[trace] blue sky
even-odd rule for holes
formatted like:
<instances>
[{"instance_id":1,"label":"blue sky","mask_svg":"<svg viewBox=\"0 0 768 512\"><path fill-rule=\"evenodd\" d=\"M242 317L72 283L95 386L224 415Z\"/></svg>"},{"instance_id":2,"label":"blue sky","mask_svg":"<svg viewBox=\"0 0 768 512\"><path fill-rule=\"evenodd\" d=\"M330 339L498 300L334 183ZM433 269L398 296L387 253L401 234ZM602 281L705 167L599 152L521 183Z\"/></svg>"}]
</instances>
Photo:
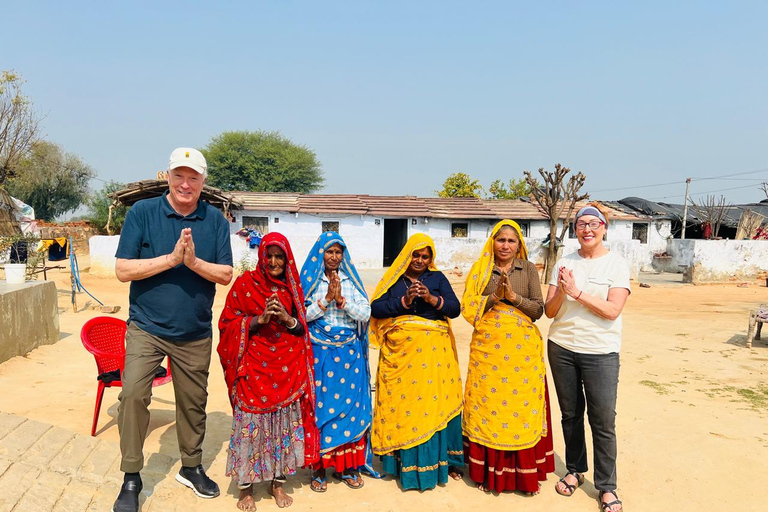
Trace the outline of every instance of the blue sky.
<instances>
[{"instance_id":1,"label":"blue sky","mask_svg":"<svg viewBox=\"0 0 768 512\"><path fill-rule=\"evenodd\" d=\"M26 78L25 91L44 115L44 136L78 154L98 172L99 179L127 182L150 178L165 165L174 146L203 146L224 130L275 130L317 152L326 176L325 192L432 196L451 172L466 172L487 186L495 179L520 178L524 170L550 169L558 162L585 173L587 190L598 200L636 196L682 203L685 177L694 177L691 189L694 201L707 192L725 195L731 202L752 202L766 197L756 186L768 177L768 62L768 2L653 2L482 2L420 1L122 2L117 4L23 1L3 6L4 30L0 40L0 69L14 69ZM698 179L733 175L728 180Z\"/></svg>"}]
</instances>

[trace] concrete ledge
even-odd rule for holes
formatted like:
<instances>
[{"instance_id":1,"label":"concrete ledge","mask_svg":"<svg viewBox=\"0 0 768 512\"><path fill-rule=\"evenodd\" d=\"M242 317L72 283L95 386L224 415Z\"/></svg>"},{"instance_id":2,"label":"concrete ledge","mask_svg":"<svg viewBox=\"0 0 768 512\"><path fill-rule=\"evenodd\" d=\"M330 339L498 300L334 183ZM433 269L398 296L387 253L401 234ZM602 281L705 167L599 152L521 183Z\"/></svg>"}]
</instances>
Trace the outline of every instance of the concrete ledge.
<instances>
[{"instance_id":1,"label":"concrete ledge","mask_svg":"<svg viewBox=\"0 0 768 512\"><path fill-rule=\"evenodd\" d=\"M26 354L41 345L53 344L60 339L57 293L55 282L49 281L43 281L12 285L0 282L0 343L0 363L13 357Z\"/></svg>"}]
</instances>

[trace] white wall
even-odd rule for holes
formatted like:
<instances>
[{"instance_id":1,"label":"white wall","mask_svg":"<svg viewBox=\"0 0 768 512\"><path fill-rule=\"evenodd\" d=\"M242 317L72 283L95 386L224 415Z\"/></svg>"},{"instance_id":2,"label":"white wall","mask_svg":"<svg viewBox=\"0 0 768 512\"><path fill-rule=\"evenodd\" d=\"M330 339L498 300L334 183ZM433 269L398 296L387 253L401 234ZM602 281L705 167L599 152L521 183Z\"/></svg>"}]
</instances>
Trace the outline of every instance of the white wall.
<instances>
[{"instance_id":1,"label":"white wall","mask_svg":"<svg viewBox=\"0 0 768 512\"><path fill-rule=\"evenodd\" d=\"M246 211L244 216L255 217L269 217L269 232L279 232L288 238L299 268L303 265L309 251L321 233L323 221L339 221L341 235L349 246L353 261L361 268L381 268L383 258L383 234L384 226L383 219L377 226L374 217L355 215L314 215L283 212L258 212ZM247 249L247 243L240 236L232 235L233 256L236 264L246 256L256 261L256 249ZM235 233L241 229L243 212L236 212L236 223L231 224L231 233Z\"/></svg>"},{"instance_id":2,"label":"white wall","mask_svg":"<svg viewBox=\"0 0 768 512\"><path fill-rule=\"evenodd\" d=\"M768 271L768 240L682 240L676 239L668 241L667 251L673 258L674 263L687 268L685 275L685 281L694 283L727 282L734 280L752 279L763 272Z\"/></svg>"},{"instance_id":3,"label":"white wall","mask_svg":"<svg viewBox=\"0 0 768 512\"><path fill-rule=\"evenodd\" d=\"M90 266L89 273L94 275L115 276L116 253L120 236L97 236L90 237L89 242Z\"/></svg>"},{"instance_id":4,"label":"white wall","mask_svg":"<svg viewBox=\"0 0 768 512\"><path fill-rule=\"evenodd\" d=\"M383 264L383 218L378 226L374 217L357 215L335 216L324 216L278 212L247 212L247 216L269 217L269 230L280 232L288 238L292 246L297 267L303 265L309 250L321 233L322 221L339 221L341 234L349 246L356 265L360 268L381 268ZM477 258L496 221L482 220L470 221L469 238L451 238L451 219L430 219L426 224L423 218L416 218L416 224L408 218L408 236L418 232L425 232L434 239L437 250L437 266L442 269L452 269L456 267L465 272ZM629 229L623 225L621 230L611 231L607 246L620 252L628 261L634 278L646 262L650 261L649 244L640 244L638 240L622 239L628 232L631 239L631 223ZM89 240L92 274L114 275L115 257L119 236L94 236ZM236 222L230 226L234 266L246 264L252 267L257 259L257 248L250 249L244 238L236 234L242 226L242 212L236 212ZM543 265L546 252L540 245L548 231L548 223L544 221L531 221L529 226L530 232L541 235L525 237L530 260ZM564 255L578 250L578 240L565 238Z\"/></svg>"},{"instance_id":5,"label":"white wall","mask_svg":"<svg viewBox=\"0 0 768 512\"><path fill-rule=\"evenodd\" d=\"M310 248L321 233L323 221L339 221L341 234L349 246L356 264L361 268L380 268L383 264L383 217L379 225L374 224L376 217L355 215L311 215L302 213L238 211L234 213L237 222L232 224L230 232L235 233L242 227L242 216L269 218L269 231L279 231L289 239L297 261L297 267L302 265ZM466 271L477 258L483 245L497 221L486 220L441 219L418 217L407 218L408 237L418 232L429 234L435 242L438 254L436 262L440 268L451 269L455 267ZM636 277L640 269L650 265L652 259L651 244L644 244L632 239L632 221L617 221L610 224L608 245L620 251L628 260L632 269L632 276ZM540 247L541 242L549 233L549 222L545 220L528 220L529 233L526 239L531 261L543 263L545 251ZM256 259L256 249L248 249L244 239L233 235L232 240L234 263L247 259L253 264ZM454 222L468 222L470 235L466 238L451 238L452 226ZM578 249L578 240L565 238L565 255ZM653 229L649 226L649 241Z\"/></svg>"}]
</instances>

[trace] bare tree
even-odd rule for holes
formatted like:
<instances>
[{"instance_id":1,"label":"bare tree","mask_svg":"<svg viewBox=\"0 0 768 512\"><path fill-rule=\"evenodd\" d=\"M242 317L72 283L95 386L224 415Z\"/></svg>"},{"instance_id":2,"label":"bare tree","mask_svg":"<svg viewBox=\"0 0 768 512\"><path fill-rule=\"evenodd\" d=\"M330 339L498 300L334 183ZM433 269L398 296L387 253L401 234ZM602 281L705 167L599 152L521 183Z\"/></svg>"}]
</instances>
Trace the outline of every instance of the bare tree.
<instances>
[{"instance_id":1,"label":"bare tree","mask_svg":"<svg viewBox=\"0 0 768 512\"><path fill-rule=\"evenodd\" d=\"M748 208L741 213L735 239L738 240L745 240L743 239L751 240L762 225L766 221L766 217Z\"/></svg>"},{"instance_id":2,"label":"bare tree","mask_svg":"<svg viewBox=\"0 0 768 512\"><path fill-rule=\"evenodd\" d=\"M720 226L728 208L732 205L726 201L725 197L721 195L717 200L714 195L709 195L705 198L700 200L698 204L694 203L693 206L696 211L697 215L704 225L708 225L711 229L706 238L711 239L717 238Z\"/></svg>"},{"instance_id":3,"label":"bare tree","mask_svg":"<svg viewBox=\"0 0 768 512\"><path fill-rule=\"evenodd\" d=\"M571 176L566 183L565 178L571 172L569 168L561 166L558 162L554 172L546 171L540 167L538 171L543 180L543 185L527 171L524 172L526 182L530 185L534 198L548 216L550 223L549 247L545 265L544 280L548 282L558 257L558 243L566 234L571 216L577 202L588 199L589 195L579 193L587 178L580 172ZM562 217L563 221L561 233L557 238L557 222Z\"/></svg>"},{"instance_id":4,"label":"bare tree","mask_svg":"<svg viewBox=\"0 0 768 512\"><path fill-rule=\"evenodd\" d=\"M768 197L768 182L762 182L760 185L760 189L765 193L767 199Z\"/></svg>"},{"instance_id":5,"label":"bare tree","mask_svg":"<svg viewBox=\"0 0 768 512\"><path fill-rule=\"evenodd\" d=\"M23 81L20 76L11 71L3 71L0 75L0 186L12 175L21 158L25 156L38 137L38 130L40 118L33 112L31 103L28 98L23 95L21 88Z\"/></svg>"}]
</instances>

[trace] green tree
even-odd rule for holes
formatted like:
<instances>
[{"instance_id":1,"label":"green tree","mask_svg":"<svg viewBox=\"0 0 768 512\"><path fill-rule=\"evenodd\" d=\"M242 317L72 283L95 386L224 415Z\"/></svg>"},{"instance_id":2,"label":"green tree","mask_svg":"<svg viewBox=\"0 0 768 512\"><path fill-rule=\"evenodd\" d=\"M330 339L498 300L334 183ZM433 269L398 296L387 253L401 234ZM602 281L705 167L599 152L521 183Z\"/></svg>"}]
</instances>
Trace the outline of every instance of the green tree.
<instances>
[{"instance_id":1,"label":"green tree","mask_svg":"<svg viewBox=\"0 0 768 512\"><path fill-rule=\"evenodd\" d=\"M531 194L532 190L530 186L524 178L517 179L511 178L507 186L500 180L493 181L489 188L489 198L494 199L517 199L521 197L525 197Z\"/></svg>"},{"instance_id":2,"label":"green tree","mask_svg":"<svg viewBox=\"0 0 768 512\"><path fill-rule=\"evenodd\" d=\"M20 76L10 71L1 71L0 76L0 185L13 175L21 159L25 157L38 136L39 117L32 110L31 103L27 97L23 95L21 88L23 81Z\"/></svg>"},{"instance_id":3,"label":"green tree","mask_svg":"<svg viewBox=\"0 0 768 512\"><path fill-rule=\"evenodd\" d=\"M32 147L29 155L20 160L13 176L5 182L5 186L9 193L33 207L37 218L51 221L62 214L76 209L87 198L89 181L96 173L76 155L71 153L65 153L61 147L48 141L38 141Z\"/></svg>"},{"instance_id":4,"label":"green tree","mask_svg":"<svg viewBox=\"0 0 768 512\"><path fill-rule=\"evenodd\" d=\"M111 234L120 232L129 208L122 204L114 206L110 220L109 212L114 200L108 195L124 188L124 184L113 181L109 181L99 190L89 194L85 202L88 210L83 219L88 220L102 231ZM109 221L109 228L106 227Z\"/></svg>"},{"instance_id":5,"label":"green tree","mask_svg":"<svg viewBox=\"0 0 768 512\"><path fill-rule=\"evenodd\" d=\"M478 181L473 179L468 174L462 173L452 173L444 182L442 190L436 191L439 197L447 198L452 197L474 197L479 198L483 192L483 188Z\"/></svg>"},{"instance_id":6,"label":"green tree","mask_svg":"<svg viewBox=\"0 0 768 512\"><path fill-rule=\"evenodd\" d=\"M202 149L208 164L208 184L225 190L309 193L320 189L324 183L321 164L312 150L305 146L296 144L278 132L260 131L229 131L212 138L208 146Z\"/></svg>"}]
</instances>

